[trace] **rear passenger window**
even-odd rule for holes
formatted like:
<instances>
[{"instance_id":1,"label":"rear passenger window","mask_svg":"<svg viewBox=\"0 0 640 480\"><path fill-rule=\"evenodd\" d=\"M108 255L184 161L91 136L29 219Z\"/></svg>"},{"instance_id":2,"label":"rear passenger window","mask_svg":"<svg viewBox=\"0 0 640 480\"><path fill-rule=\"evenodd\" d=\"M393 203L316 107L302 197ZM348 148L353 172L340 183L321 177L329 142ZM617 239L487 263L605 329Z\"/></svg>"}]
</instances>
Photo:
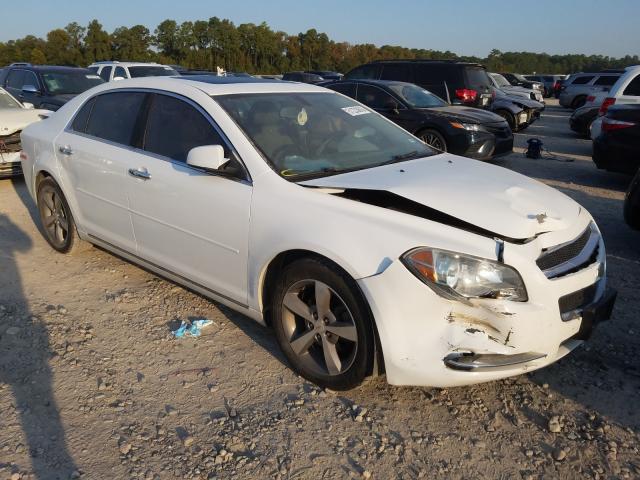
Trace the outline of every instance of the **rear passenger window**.
<instances>
[{"instance_id":1,"label":"rear passenger window","mask_svg":"<svg viewBox=\"0 0 640 480\"><path fill-rule=\"evenodd\" d=\"M625 89L623 93L624 96L640 96L640 75L637 75L628 85Z\"/></svg>"},{"instance_id":2,"label":"rear passenger window","mask_svg":"<svg viewBox=\"0 0 640 480\"><path fill-rule=\"evenodd\" d=\"M113 67L109 66L104 66L106 67L103 67L99 75L104 81L108 82L110 78L111 70L112 72Z\"/></svg>"},{"instance_id":3,"label":"rear passenger window","mask_svg":"<svg viewBox=\"0 0 640 480\"><path fill-rule=\"evenodd\" d=\"M379 69L379 65L365 65L358 67L347 74L344 78L355 79L377 79Z\"/></svg>"},{"instance_id":4,"label":"rear passenger window","mask_svg":"<svg viewBox=\"0 0 640 480\"><path fill-rule=\"evenodd\" d=\"M86 133L93 136L117 143L128 146L132 144L135 125L143 102L145 97L145 93L131 92L117 92L99 95L95 100L86 129Z\"/></svg>"},{"instance_id":5,"label":"rear passenger window","mask_svg":"<svg viewBox=\"0 0 640 480\"><path fill-rule=\"evenodd\" d=\"M76 132L85 133L89 117L95 100L95 97L85 103L84 105L76 115L71 126L71 129Z\"/></svg>"},{"instance_id":6,"label":"rear passenger window","mask_svg":"<svg viewBox=\"0 0 640 480\"><path fill-rule=\"evenodd\" d=\"M329 88L335 91L348 96L355 99L356 97L356 83L346 83L342 82L337 84L331 85Z\"/></svg>"},{"instance_id":7,"label":"rear passenger window","mask_svg":"<svg viewBox=\"0 0 640 480\"><path fill-rule=\"evenodd\" d=\"M206 145L225 145L221 138L208 120L196 108L182 100L166 95L154 95L149 111L145 135L144 149L150 152L179 161L185 162L189 151L193 148ZM228 152L225 147L225 155L228 159Z\"/></svg>"},{"instance_id":8,"label":"rear passenger window","mask_svg":"<svg viewBox=\"0 0 640 480\"><path fill-rule=\"evenodd\" d=\"M390 63L388 64L384 64L382 68L382 73L380 78L383 80L393 80L407 82L413 82L410 65L406 64L398 63Z\"/></svg>"},{"instance_id":9,"label":"rear passenger window","mask_svg":"<svg viewBox=\"0 0 640 480\"><path fill-rule=\"evenodd\" d=\"M605 86L611 86L617 81L619 77L615 76L602 76L597 79L594 83L594 85Z\"/></svg>"},{"instance_id":10,"label":"rear passenger window","mask_svg":"<svg viewBox=\"0 0 640 480\"><path fill-rule=\"evenodd\" d=\"M582 85L587 84L595 77L593 76L581 76L583 77L578 77L573 80L572 84L575 85Z\"/></svg>"}]
</instances>

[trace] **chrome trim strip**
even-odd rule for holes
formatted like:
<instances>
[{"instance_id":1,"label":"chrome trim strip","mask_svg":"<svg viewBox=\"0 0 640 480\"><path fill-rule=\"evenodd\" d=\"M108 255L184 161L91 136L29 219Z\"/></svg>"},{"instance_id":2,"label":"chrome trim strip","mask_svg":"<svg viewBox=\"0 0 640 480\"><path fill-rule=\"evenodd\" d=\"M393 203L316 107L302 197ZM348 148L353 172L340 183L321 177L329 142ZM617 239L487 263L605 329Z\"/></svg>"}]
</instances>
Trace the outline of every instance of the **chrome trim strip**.
<instances>
[{"instance_id":1,"label":"chrome trim strip","mask_svg":"<svg viewBox=\"0 0 640 480\"><path fill-rule=\"evenodd\" d=\"M589 227L591 231L590 235L585 245L578 255L569 260L549 269L543 270L544 275L548 278L551 279L558 277L567 272L578 267L588 261L594 251L598 247L600 240L600 236L592 222ZM555 251L576 241L578 237L573 240L554 247L546 251L545 255L552 253Z\"/></svg>"},{"instance_id":2,"label":"chrome trim strip","mask_svg":"<svg viewBox=\"0 0 640 480\"><path fill-rule=\"evenodd\" d=\"M491 354L473 354L461 355L457 354L450 356L444 358L444 362L447 367L455 370L479 372L488 371L498 371L502 369L508 369L512 367L524 364L547 357L547 354L534 352L528 352L513 355Z\"/></svg>"}]
</instances>

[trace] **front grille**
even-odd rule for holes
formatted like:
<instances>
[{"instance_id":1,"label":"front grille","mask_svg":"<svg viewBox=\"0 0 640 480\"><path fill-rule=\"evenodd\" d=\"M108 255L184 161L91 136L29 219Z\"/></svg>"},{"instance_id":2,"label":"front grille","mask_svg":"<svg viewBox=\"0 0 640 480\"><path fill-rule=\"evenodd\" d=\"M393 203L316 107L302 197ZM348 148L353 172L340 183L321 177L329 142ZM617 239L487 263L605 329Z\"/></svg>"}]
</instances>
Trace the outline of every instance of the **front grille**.
<instances>
[{"instance_id":1,"label":"front grille","mask_svg":"<svg viewBox=\"0 0 640 480\"><path fill-rule=\"evenodd\" d=\"M591 228L589 227L575 240L572 242L559 248L553 250L548 253L544 253L535 261L541 270L548 270L564 263L576 257L585 247L591 235Z\"/></svg>"},{"instance_id":2,"label":"front grille","mask_svg":"<svg viewBox=\"0 0 640 480\"><path fill-rule=\"evenodd\" d=\"M0 136L0 153L8 153L17 152L21 150L20 131L15 133L7 136Z\"/></svg>"},{"instance_id":3,"label":"front grille","mask_svg":"<svg viewBox=\"0 0 640 480\"><path fill-rule=\"evenodd\" d=\"M561 315L563 315L583 308L594 302L597 289L597 283L590 286L570 294L564 296L559 299L559 307Z\"/></svg>"}]
</instances>

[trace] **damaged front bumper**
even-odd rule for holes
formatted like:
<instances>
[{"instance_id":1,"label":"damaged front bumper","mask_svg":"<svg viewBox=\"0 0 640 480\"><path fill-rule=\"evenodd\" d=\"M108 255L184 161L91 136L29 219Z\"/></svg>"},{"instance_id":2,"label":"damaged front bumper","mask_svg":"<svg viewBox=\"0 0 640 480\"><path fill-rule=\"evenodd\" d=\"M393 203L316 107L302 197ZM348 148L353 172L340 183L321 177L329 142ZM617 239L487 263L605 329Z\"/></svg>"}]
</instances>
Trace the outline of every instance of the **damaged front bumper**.
<instances>
[{"instance_id":1,"label":"damaged front bumper","mask_svg":"<svg viewBox=\"0 0 640 480\"><path fill-rule=\"evenodd\" d=\"M3 178L15 176L22 174L22 167L19 152L0 152L0 178Z\"/></svg>"},{"instance_id":2,"label":"damaged front bumper","mask_svg":"<svg viewBox=\"0 0 640 480\"><path fill-rule=\"evenodd\" d=\"M388 383L396 385L416 385L438 387L451 387L491 381L539 369L560 359L588 338L594 325L609 318L615 301L615 292L607 291L604 276L605 251L601 239L597 257L592 264L578 271L553 279L547 278L534 261L542 249L549 247L542 236L524 245L506 244L504 262L517 269L524 279L529 296L527 303L496 299L472 299L465 303L443 298L424 285L397 260L380 273L357 281L369 301L376 323L383 353ZM585 303L576 305L576 315L563 318L562 309L567 297L574 297L585 290L590 294L581 296ZM588 226L584 222L567 234L573 239ZM549 234L551 245L560 243L560 235Z\"/></svg>"}]
</instances>

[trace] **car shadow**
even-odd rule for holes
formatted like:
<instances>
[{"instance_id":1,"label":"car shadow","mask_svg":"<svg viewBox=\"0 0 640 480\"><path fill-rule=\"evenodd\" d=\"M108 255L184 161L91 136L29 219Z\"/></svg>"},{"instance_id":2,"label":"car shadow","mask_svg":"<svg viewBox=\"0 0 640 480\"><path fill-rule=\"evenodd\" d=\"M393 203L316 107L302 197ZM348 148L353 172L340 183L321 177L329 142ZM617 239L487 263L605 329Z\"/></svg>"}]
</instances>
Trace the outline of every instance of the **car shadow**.
<instances>
[{"instance_id":1,"label":"car shadow","mask_svg":"<svg viewBox=\"0 0 640 480\"><path fill-rule=\"evenodd\" d=\"M0 332L0 383L8 385L14 398L15 412L19 417L27 446L16 446L16 455L29 455L33 474L39 479L68 478L76 474L76 467L66 445L65 433L56 403L52 382L52 373L49 363L51 352L46 324L38 316L31 313L22 285L16 254L28 252L33 246L29 236L13 223L5 213L0 214ZM3 417L7 420L8 412L4 412Z\"/></svg>"}]
</instances>

